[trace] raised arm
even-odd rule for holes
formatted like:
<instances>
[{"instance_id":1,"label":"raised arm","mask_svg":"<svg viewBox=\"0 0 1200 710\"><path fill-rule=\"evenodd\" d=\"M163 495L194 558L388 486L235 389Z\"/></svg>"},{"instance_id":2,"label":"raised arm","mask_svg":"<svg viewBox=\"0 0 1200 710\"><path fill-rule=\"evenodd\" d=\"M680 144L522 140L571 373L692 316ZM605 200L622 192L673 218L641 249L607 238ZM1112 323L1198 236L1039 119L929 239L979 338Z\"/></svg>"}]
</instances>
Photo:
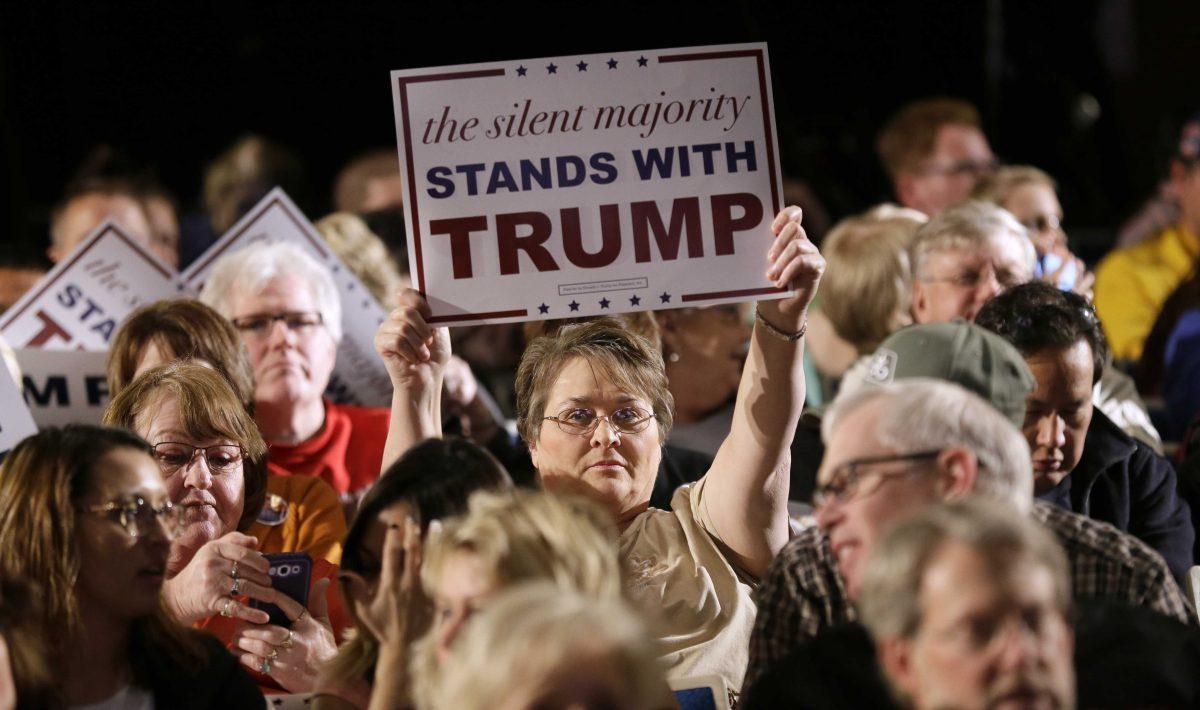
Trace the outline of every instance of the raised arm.
<instances>
[{"instance_id":1,"label":"raised arm","mask_svg":"<svg viewBox=\"0 0 1200 710\"><path fill-rule=\"evenodd\" d=\"M380 470L385 471L412 446L426 439L441 437L441 394L445 368L450 356L450 344L447 327L431 327L426 320L431 314L427 303L420 293L412 289L406 289L398 296L398 305L379 328L375 338L375 346L387 369L393 386L390 424Z\"/></svg>"},{"instance_id":2,"label":"raised arm","mask_svg":"<svg viewBox=\"0 0 1200 710\"><path fill-rule=\"evenodd\" d=\"M794 288L794 293L786 298L760 302L748 357L741 377L730 434L720 448L705 481L705 508L718 536L740 567L761 578L788 538L787 505L790 468L790 446L805 398L803 366L803 337L791 341L785 334L796 334L805 327L807 310L824 269L824 260L800 226L801 209L789 206L780 212L770 227L776 236L767 255L767 277L777 286Z\"/></svg>"}]
</instances>

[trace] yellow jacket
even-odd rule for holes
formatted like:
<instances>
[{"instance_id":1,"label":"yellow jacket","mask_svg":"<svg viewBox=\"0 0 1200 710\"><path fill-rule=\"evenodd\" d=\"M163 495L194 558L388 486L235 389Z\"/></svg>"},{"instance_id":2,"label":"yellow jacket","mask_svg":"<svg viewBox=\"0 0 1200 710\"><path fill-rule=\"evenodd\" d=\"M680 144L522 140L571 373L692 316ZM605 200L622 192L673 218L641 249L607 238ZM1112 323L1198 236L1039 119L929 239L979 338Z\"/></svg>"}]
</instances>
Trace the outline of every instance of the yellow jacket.
<instances>
[{"instance_id":1,"label":"yellow jacket","mask_svg":"<svg viewBox=\"0 0 1200 710\"><path fill-rule=\"evenodd\" d=\"M324 559L335 565L339 565L342 551L342 544L347 528L343 511L337 495L331 486L321 479L310 476L283 476L268 474L267 498L260 516L246 533L259 539L259 552L265 553L305 551L315 559Z\"/></svg>"},{"instance_id":2,"label":"yellow jacket","mask_svg":"<svg viewBox=\"0 0 1200 710\"><path fill-rule=\"evenodd\" d=\"M1151 330L1165 301L1192 272L1200 249L1200 240L1185 226L1177 224L1136 245L1110 253L1097 267L1094 291L1095 305L1114 356L1118 360L1137 361L1141 356L1144 342Z\"/></svg>"}]
</instances>

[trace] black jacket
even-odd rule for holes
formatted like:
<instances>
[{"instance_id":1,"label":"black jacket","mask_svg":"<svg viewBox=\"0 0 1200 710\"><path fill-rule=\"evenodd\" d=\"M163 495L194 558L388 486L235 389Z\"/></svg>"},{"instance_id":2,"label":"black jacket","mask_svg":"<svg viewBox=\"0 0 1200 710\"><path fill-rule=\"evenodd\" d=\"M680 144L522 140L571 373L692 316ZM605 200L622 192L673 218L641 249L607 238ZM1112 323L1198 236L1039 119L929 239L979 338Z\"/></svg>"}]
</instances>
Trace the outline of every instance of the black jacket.
<instances>
[{"instance_id":1,"label":"black jacket","mask_svg":"<svg viewBox=\"0 0 1200 710\"><path fill-rule=\"evenodd\" d=\"M1155 453L1150 447L1126 434L1097 408L1088 429L1080 462L1059 487L1069 486L1069 506L1072 511L1110 524L1137 537L1161 554L1181 585L1192 562L1195 534L1188 505L1177 493L1176 473L1169 461ZM1039 497L1064 506L1066 500L1050 492Z\"/></svg>"}]
</instances>

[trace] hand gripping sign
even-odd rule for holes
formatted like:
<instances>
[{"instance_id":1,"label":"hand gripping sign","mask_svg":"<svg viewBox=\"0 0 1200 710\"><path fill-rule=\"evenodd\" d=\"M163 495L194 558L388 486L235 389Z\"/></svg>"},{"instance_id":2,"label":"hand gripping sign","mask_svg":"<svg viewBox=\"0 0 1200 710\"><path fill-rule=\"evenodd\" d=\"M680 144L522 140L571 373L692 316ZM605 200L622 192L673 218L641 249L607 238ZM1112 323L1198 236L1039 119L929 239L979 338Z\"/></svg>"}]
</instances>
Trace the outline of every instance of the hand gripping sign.
<instances>
[{"instance_id":1,"label":"hand gripping sign","mask_svg":"<svg viewBox=\"0 0 1200 710\"><path fill-rule=\"evenodd\" d=\"M765 278L765 253L772 237L768 225L782 205L766 45L762 43L512 61L391 72L401 172L404 183L410 265L417 289L428 297L435 322L455 325L592 315L766 298L785 295Z\"/></svg>"},{"instance_id":2,"label":"hand gripping sign","mask_svg":"<svg viewBox=\"0 0 1200 710\"><path fill-rule=\"evenodd\" d=\"M38 348L48 350L72 350L105 351L120 322L138 306L165 298L188 295L173 269L153 255L115 223L105 222L93 232L65 259L58 264L0 318L0 332L13 348Z\"/></svg>"},{"instance_id":3,"label":"hand gripping sign","mask_svg":"<svg viewBox=\"0 0 1200 710\"><path fill-rule=\"evenodd\" d=\"M260 241L289 241L303 248L330 271L340 296L343 336L338 346L336 362L328 393L334 400L363 406L388 406L392 389L386 370L374 350L374 334L386 315L382 307L353 273L340 261L314 227L281 189L276 188L267 195L208 250L183 272L182 278L189 287L199 292L216 262L223 256Z\"/></svg>"}]
</instances>

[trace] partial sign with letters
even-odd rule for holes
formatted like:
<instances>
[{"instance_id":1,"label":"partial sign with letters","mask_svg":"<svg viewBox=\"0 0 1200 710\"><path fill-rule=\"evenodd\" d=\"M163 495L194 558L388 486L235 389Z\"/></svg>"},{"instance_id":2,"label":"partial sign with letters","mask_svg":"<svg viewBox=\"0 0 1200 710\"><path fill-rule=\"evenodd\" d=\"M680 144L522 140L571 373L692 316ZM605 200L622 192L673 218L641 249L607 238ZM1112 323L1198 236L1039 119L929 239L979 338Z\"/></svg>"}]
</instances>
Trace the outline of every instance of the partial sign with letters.
<instances>
[{"instance_id":1,"label":"partial sign with letters","mask_svg":"<svg viewBox=\"0 0 1200 710\"><path fill-rule=\"evenodd\" d=\"M222 257L260 241L278 242L285 241L298 245L329 269L339 292L342 309L342 340L338 347L337 358L328 393L336 401L366 406L387 406L390 402L392 387L385 368L374 349L374 335L387 314L358 278L342 263L299 209L281 189L276 188L267 195L210 248L183 272L182 278L189 287L199 292L217 261Z\"/></svg>"},{"instance_id":2,"label":"partial sign with letters","mask_svg":"<svg viewBox=\"0 0 1200 710\"><path fill-rule=\"evenodd\" d=\"M0 318L0 331L13 348L39 348L49 350L77 350L104 351L121 321L140 305L162 299L188 294L174 271L114 223L106 222L99 227Z\"/></svg>"},{"instance_id":3,"label":"partial sign with letters","mask_svg":"<svg viewBox=\"0 0 1200 710\"><path fill-rule=\"evenodd\" d=\"M74 423L87 424L99 424L110 399L106 375L106 353L94 351L50 351L39 349L28 348L16 350L17 359L23 372L23 385L24 399L38 427L57 426Z\"/></svg>"},{"instance_id":4,"label":"partial sign with letters","mask_svg":"<svg viewBox=\"0 0 1200 710\"><path fill-rule=\"evenodd\" d=\"M508 61L392 72L392 83L409 240L410 269L417 289L427 295L435 322L455 325L592 315L766 298L784 295L765 276L770 223L782 204L766 44L761 43Z\"/></svg>"}]
</instances>

